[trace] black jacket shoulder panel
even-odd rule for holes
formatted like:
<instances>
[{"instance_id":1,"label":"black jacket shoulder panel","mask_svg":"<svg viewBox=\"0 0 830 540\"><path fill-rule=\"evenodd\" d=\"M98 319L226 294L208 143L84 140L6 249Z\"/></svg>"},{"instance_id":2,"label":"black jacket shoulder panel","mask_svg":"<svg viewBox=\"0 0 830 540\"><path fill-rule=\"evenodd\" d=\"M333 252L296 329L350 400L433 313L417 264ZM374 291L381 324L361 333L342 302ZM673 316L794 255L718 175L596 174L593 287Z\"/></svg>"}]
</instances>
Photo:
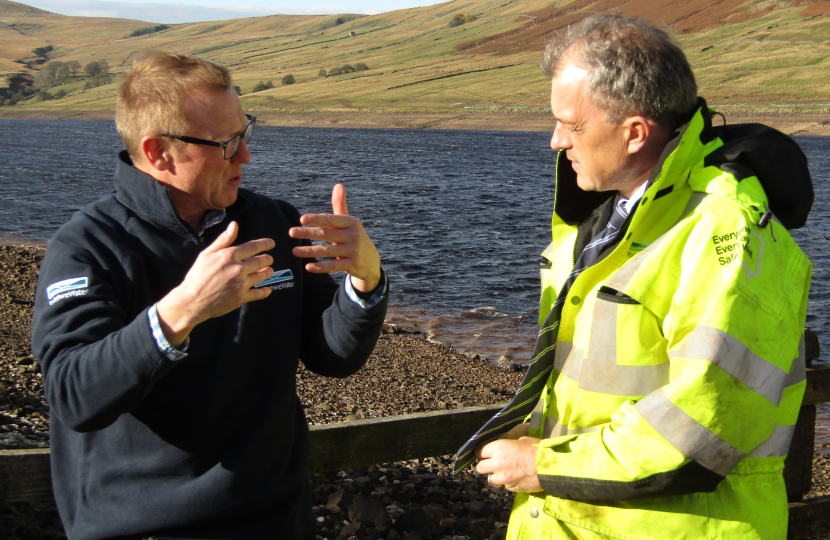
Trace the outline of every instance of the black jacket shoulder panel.
<instances>
[{"instance_id":1,"label":"black jacket shoulder panel","mask_svg":"<svg viewBox=\"0 0 830 540\"><path fill-rule=\"evenodd\" d=\"M793 138L773 128L760 124L738 124L711 127L712 135L723 140L723 145L705 157L704 166L713 166L734 175L739 181L750 176L757 176L769 200L770 209L786 228L795 229L805 225L815 197L812 180L806 156L801 148Z\"/></svg>"}]
</instances>

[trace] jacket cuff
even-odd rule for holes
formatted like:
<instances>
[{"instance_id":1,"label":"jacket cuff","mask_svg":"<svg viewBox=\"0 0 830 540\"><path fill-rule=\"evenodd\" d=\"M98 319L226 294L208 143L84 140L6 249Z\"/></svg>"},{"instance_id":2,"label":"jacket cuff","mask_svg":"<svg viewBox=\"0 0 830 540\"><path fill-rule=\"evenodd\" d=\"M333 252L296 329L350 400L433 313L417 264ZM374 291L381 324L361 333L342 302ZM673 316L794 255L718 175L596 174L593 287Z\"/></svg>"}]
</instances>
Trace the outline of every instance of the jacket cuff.
<instances>
[{"instance_id":1,"label":"jacket cuff","mask_svg":"<svg viewBox=\"0 0 830 540\"><path fill-rule=\"evenodd\" d=\"M378 284L373 291L367 292L356 291L353 286L349 274L344 275L344 289L347 295L351 300L365 309L373 307L383 300L387 293L388 285L384 269L381 266L381 276Z\"/></svg>"},{"instance_id":2,"label":"jacket cuff","mask_svg":"<svg viewBox=\"0 0 830 540\"><path fill-rule=\"evenodd\" d=\"M155 304L147 311L150 326L155 342L159 350L168 360L175 361L181 360L187 356L186 352L189 346L190 340L188 336L182 345L181 349L177 349L171 345L165 336L161 328L157 312L157 304Z\"/></svg>"}]
</instances>

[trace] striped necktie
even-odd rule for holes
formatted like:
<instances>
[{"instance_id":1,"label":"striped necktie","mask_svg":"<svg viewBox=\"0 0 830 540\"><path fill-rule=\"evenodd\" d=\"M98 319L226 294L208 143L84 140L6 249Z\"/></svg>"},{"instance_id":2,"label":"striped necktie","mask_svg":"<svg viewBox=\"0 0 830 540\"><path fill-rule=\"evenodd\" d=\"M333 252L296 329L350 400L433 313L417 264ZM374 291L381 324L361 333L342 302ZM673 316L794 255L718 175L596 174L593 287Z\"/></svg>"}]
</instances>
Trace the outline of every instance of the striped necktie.
<instances>
[{"instance_id":1,"label":"striped necktie","mask_svg":"<svg viewBox=\"0 0 830 540\"><path fill-rule=\"evenodd\" d=\"M559 323L563 306L569 290L581 272L593 264L607 246L612 245L622 229L630 212L624 212L617 194L613 212L606 227L595 236L582 252L569 275L539 333L537 342L529 368L516 395L511 402L484 425L458 450L454 464L454 473L459 472L475 461L475 448L496 439L526 418L533 410L540 398L554 364L554 355ZM637 203L630 209L633 211Z\"/></svg>"}]
</instances>

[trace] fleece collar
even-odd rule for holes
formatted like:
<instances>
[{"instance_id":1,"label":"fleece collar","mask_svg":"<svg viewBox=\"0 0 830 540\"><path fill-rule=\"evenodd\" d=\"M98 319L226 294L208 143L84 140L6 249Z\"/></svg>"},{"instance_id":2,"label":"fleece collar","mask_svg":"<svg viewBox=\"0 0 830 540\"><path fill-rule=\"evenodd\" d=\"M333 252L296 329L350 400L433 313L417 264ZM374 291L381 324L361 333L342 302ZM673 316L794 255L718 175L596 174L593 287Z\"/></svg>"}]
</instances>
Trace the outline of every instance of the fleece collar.
<instances>
[{"instance_id":1,"label":"fleece collar","mask_svg":"<svg viewBox=\"0 0 830 540\"><path fill-rule=\"evenodd\" d=\"M174 205L169 189L164 186L151 176L135 168L127 150L119 152L114 179L116 190L116 199L122 204L134 212L146 221L173 232L180 236L195 239L198 243L198 235L180 216ZM227 219L234 220L250 206L246 190L240 189L236 202L226 209Z\"/></svg>"}]
</instances>

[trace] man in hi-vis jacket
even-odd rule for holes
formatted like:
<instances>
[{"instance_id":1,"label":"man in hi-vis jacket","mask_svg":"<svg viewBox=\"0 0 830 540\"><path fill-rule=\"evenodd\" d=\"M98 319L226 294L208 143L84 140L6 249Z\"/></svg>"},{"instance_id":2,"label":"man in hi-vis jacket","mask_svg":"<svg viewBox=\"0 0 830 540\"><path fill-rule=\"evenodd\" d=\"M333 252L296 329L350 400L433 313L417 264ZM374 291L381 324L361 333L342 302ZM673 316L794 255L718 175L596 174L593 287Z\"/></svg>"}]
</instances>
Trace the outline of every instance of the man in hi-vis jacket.
<instances>
[{"instance_id":1,"label":"man in hi-vis jacket","mask_svg":"<svg viewBox=\"0 0 830 540\"><path fill-rule=\"evenodd\" d=\"M322 375L344 377L360 369L370 354L381 331L388 295L378 253L359 221L347 213L344 187L336 185L332 197L334 213L301 215L290 205L241 188L243 165L252 158L248 146L256 119L244 113L227 69L190 56L156 51L135 63L119 89L116 123L127 150L118 155L114 192L79 211L51 239L40 273L33 326L33 349L43 371L45 395L51 407L52 482L62 522L70 539L157 538L218 539L315 538L308 474L309 429L296 392L297 362ZM334 270L347 273L340 287L327 273ZM311 239L329 242L311 246Z\"/></svg>"},{"instance_id":2,"label":"man in hi-vis jacket","mask_svg":"<svg viewBox=\"0 0 830 540\"><path fill-rule=\"evenodd\" d=\"M787 231L804 225L814 198L804 153L791 138L761 125L713 125L713 113L697 95L695 79L684 55L665 33L640 20L618 15L593 16L558 36L547 48L542 66L552 82L551 104L555 125L550 147L559 152L551 243L542 255L551 263L543 269L539 337L529 371L514 401L482 428L458 454L457 469L472 464L493 483L517 492L507 539L577 538L676 539L682 538L785 539L788 506L781 472L806 384L802 341L812 265Z\"/></svg>"}]
</instances>

